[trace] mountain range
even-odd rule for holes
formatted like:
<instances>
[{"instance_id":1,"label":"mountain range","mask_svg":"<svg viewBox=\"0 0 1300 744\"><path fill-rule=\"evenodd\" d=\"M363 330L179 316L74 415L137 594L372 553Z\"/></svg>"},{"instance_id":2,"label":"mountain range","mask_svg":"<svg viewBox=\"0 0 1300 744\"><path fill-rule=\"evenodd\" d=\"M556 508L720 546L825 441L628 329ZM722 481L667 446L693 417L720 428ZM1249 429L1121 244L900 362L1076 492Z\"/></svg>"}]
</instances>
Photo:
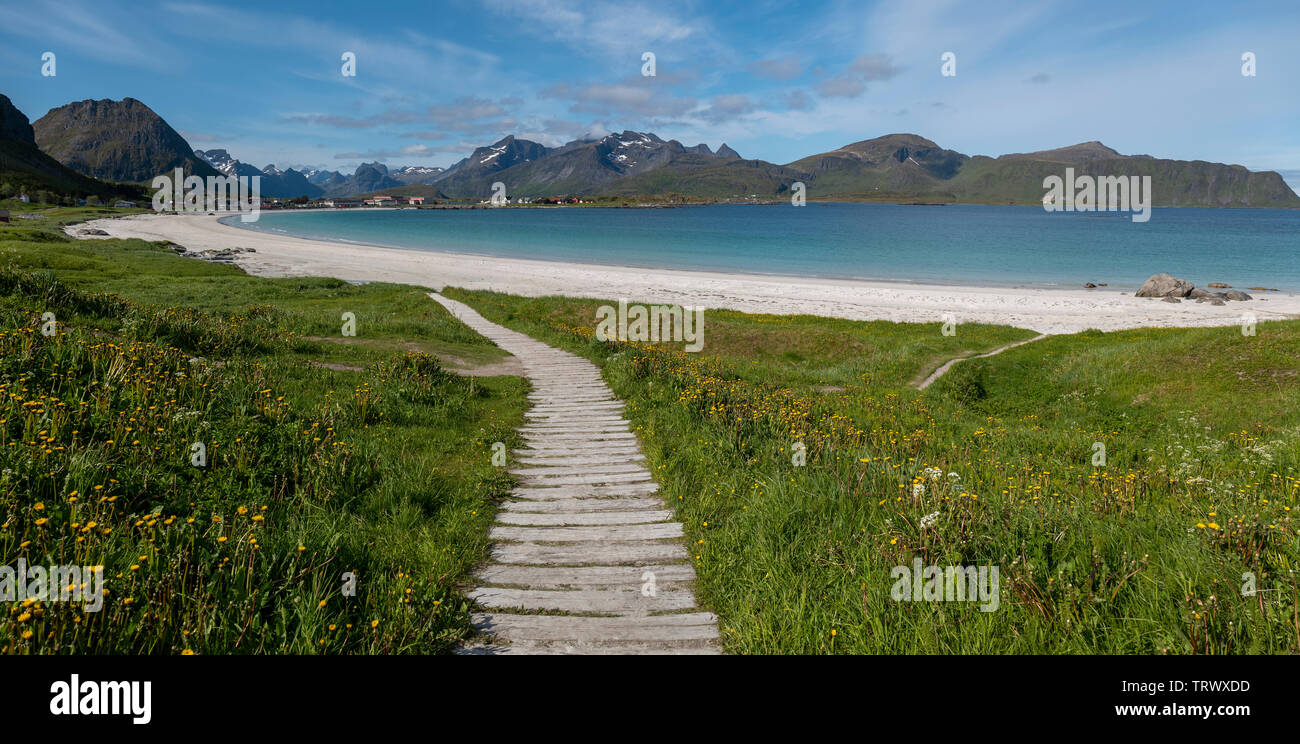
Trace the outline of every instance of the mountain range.
<instances>
[{"instance_id":1,"label":"mountain range","mask_svg":"<svg viewBox=\"0 0 1300 744\"><path fill-rule=\"evenodd\" d=\"M785 199L798 182L804 184L809 199L1040 204L1044 192L1043 179L1072 167L1078 176L1152 176L1154 206L1300 207L1300 199L1275 171L1251 172L1242 166L1126 155L1095 141L1055 149L990 157L956 152L915 134L897 133L860 141L784 164L744 158L724 143L715 153L705 144L689 146L648 133L629 131L573 141L553 148L511 135L477 150L448 168L408 166L391 170L383 163L363 163L350 175L330 170L260 169L240 162L224 149L196 151L158 115L142 103L130 98L120 100L82 101L55 108L33 124L35 146L58 163L28 164L68 183L69 170L96 179L141 183L179 166L196 175L259 175L265 197L335 197L406 190L426 197L482 200L492 196L494 182L505 183L507 197L681 194L701 198ZM31 149L21 125L27 119L5 100L3 152Z\"/></svg>"},{"instance_id":2,"label":"mountain range","mask_svg":"<svg viewBox=\"0 0 1300 744\"><path fill-rule=\"evenodd\" d=\"M1252 172L1239 165L1162 159L1144 155L1124 155L1096 141L1050 150L990 157L966 155L914 134L897 133L866 140L783 164L744 158L724 144L715 154L705 144L692 147L648 133L626 131L597 139L577 141L553 149L511 136L478 150L433 180L434 186L454 198L485 199L491 195L493 182L503 182L508 196L679 194L705 198L786 198L796 183L804 184L809 198L833 200L896 200L953 203L1041 204L1044 178L1073 168L1077 175L1152 176L1155 206L1215 206L1300 207L1300 199L1276 172Z\"/></svg>"},{"instance_id":3,"label":"mountain range","mask_svg":"<svg viewBox=\"0 0 1300 744\"><path fill-rule=\"evenodd\" d=\"M571 194L632 193L621 188L639 175L665 169L680 170L723 162L742 162L734 150L723 143L716 154L704 143L690 148L675 140L666 141L651 133L626 131L597 139L575 140L553 150L535 142L508 136L490 146L478 148L467 158L455 164L433 182L441 190L455 197L485 197L491 194L492 182L505 182L508 197L532 197ZM692 193L688 190L673 189L682 193Z\"/></svg>"},{"instance_id":4,"label":"mountain range","mask_svg":"<svg viewBox=\"0 0 1300 744\"><path fill-rule=\"evenodd\" d=\"M261 176L261 195L270 197L289 198L305 197L309 198L350 196L409 185L430 183L445 170L439 167L417 166L405 166L391 171L382 163L362 163L350 177L332 170L313 169L298 171L292 168L282 171L271 164L260 170L235 159L223 148L204 151L196 150L193 154L228 176Z\"/></svg>"},{"instance_id":5,"label":"mountain range","mask_svg":"<svg viewBox=\"0 0 1300 744\"><path fill-rule=\"evenodd\" d=\"M323 188L310 182L308 176L291 168L283 171L278 169L272 164L260 169L234 159L225 149L215 149L206 151L197 150L192 153L224 175L234 177L261 176L260 194L267 197L294 198L301 196L315 198L323 195Z\"/></svg>"}]
</instances>

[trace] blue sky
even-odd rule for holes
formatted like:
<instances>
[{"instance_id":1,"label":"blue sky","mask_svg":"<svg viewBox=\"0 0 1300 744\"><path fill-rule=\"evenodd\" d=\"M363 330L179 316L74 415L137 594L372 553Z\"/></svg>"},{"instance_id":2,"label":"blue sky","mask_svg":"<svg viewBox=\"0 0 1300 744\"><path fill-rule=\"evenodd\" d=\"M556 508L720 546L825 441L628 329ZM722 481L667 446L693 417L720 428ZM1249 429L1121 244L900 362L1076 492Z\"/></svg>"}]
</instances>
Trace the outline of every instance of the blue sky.
<instances>
[{"instance_id":1,"label":"blue sky","mask_svg":"<svg viewBox=\"0 0 1300 744\"><path fill-rule=\"evenodd\" d=\"M889 132L914 132L966 154L997 155L1099 140L1124 153L1243 164L1253 170L1282 170L1294 188L1300 182L1300 2L953 2L944 0L687 2L507 0L357 3L227 3L0 0L0 90L32 119L73 99L136 97L152 107L199 149L224 148L249 164L352 170L360 161L445 166L509 133L553 146L588 133L633 129L715 147L725 141L744 155L781 163ZM41 54L57 54L57 75L41 76ZM356 53L356 77L342 76L341 54ZM956 54L956 76L941 75L941 54ZM1256 55L1257 76L1243 77L1241 55ZM642 76L643 52L656 54L656 76Z\"/></svg>"}]
</instances>

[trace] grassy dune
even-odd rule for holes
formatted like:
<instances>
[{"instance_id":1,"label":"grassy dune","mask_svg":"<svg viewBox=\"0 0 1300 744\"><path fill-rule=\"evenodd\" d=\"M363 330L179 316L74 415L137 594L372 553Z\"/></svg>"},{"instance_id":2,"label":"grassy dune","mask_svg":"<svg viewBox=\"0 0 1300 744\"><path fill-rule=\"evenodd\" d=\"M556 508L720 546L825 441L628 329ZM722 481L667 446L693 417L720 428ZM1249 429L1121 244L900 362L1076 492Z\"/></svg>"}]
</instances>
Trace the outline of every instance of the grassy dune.
<instances>
[{"instance_id":1,"label":"grassy dune","mask_svg":"<svg viewBox=\"0 0 1300 744\"><path fill-rule=\"evenodd\" d=\"M701 603L718 611L727 651L751 653L1293 653L1300 650L1295 568L1300 551L1294 515L1300 490L1300 322L1262 323L1252 338L1237 328L1086 333L1045 339L987 359L964 362L922 393L910 386L948 357L993 348L1034 335L1017 329L963 325L949 338L936 326L708 312L703 352L687 355L669 346L595 341L595 301L452 292L494 320L594 359L628 406L668 500L686 525L697 568ZM925 564L998 566L1002 603L990 613L969 602L899 602L891 599L892 569L920 556ZM1253 572L1259 592L1243 595L1243 574ZM807 465L794 465L794 444L806 447ZM1105 448L1105 466L1093 465L1099 441Z\"/></svg>"},{"instance_id":2,"label":"grassy dune","mask_svg":"<svg viewBox=\"0 0 1300 744\"><path fill-rule=\"evenodd\" d=\"M327 279L267 280L251 278L236 269L178 257L163 247L136 241L73 242L55 231L56 222L83 215L53 212L48 223L0 226L0 563L104 565L107 594L102 612L83 612L79 603L7 603L0 614L0 653L387 653L443 651L468 632L466 603L453 588L460 575L483 555L494 500L509 484L488 460L492 441L512 442L525 403L519 378L462 378L446 372L431 353L488 361L502 354L414 288L380 284L357 286ZM356 337L341 336L344 312L356 316ZM41 334L43 313L57 317L57 335ZM196 442L206 447L206 467L193 465ZM356 577L354 596L341 592L348 571Z\"/></svg>"}]
</instances>

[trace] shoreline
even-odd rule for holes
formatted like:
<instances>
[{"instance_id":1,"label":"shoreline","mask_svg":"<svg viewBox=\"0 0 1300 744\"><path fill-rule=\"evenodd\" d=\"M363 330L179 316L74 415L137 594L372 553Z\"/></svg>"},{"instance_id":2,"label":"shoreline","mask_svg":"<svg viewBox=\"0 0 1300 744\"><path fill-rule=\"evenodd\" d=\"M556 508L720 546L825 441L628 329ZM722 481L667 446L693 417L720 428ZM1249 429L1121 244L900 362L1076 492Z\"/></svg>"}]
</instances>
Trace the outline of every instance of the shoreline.
<instances>
[{"instance_id":1,"label":"shoreline","mask_svg":"<svg viewBox=\"0 0 1300 744\"><path fill-rule=\"evenodd\" d=\"M734 277L790 281L805 280L836 282L851 282L885 286L990 289L1040 289L1049 290L1082 288L1075 285L1024 282L989 283L978 281L938 280L922 281L873 277L859 277L812 274L786 274L751 271L723 267L715 268L669 268L637 264L602 263L596 262L586 263L560 259L532 259L449 249L427 249L339 238L331 239L300 236L245 227L220 221L234 217L239 213L218 215L218 225L275 237L281 237L358 247L421 253L431 253L473 259L479 258L560 263L597 268L621 268L642 271L655 271L730 275ZM1136 290L1141 284L1097 288L1095 292ZM357 210L351 209L330 208L287 212L297 214L313 212L351 212ZM366 211L402 211L402 208L376 207Z\"/></svg>"},{"instance_id":2,"label":"shoreline","mask_svg":"<svg viewBox=\"0 0 1300 744\"><path fill-rule=\"evenodd\" d=\"M1217 306L1191 301L1168 303L1108 288L1086 289L929 284L898 281L817 278L670 269L656 269L395 248L302 238L230 226L217 221L229 215L176 215L146 214L94 220L64 228L74 239L133 238L177 244L192 252L238 248L253 249L233 256L234 263L249 274L268 277L323 276L352 281L380 281L418 285L437 290L450 286L531 296L552 295L690 306L782 315L803 314L863 320L939 323L950 313L961 323L986 323L1014 326L1048 334L1074 333L1092 328L1104 331L1143 327L1196 327L1241 325L1244 313L1253 313L1259 321L1300 318L1300 294L1282 292L1256 293L1254 300ZM108 236L80 236L82 229L102 229Z\"/></svg>"}]
</instances>

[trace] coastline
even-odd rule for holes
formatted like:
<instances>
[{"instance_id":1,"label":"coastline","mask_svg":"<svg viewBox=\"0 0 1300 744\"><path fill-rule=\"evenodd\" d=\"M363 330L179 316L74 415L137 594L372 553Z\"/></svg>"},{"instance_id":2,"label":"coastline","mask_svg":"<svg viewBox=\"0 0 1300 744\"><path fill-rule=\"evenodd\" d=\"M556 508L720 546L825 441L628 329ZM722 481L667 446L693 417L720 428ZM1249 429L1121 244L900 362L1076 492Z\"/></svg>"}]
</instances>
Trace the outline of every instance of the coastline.
<instances>
[{"instance_id":1,"label":"coastline","mask_svg":"<svg viewBox=\"0 0 1300 744\"><path fill-rule=\"evenodd\" d=\"M1030 282L1011 282L991 283L979 281L933 280L922 282L912 280L872 277L837 276L817 274L784 274L776 272L747 271L733 268L669 268L632 263L579 262L566 259L519 259L547 263L560 263L595 268L619 268L640 271L662 271L679 273L725 275L734 277L788 281L817 281L862 283L874 286L992 289L1067 289L1072 287L1059 284L1037 284ZM233 224L221 220L234 220L239 213L226 213L218 216L218 223L224 226L275 237L292 237L297 239L376 249L433 253L470 259L482 258L511 260L519 257L442 248L436 249L408 247L386 243L336 238L332 239L291 235L240 226L236 219ZM307 214L313 212L356 212L357 209L323 208L310 210L288 211L277 214ZM385 212L402 211L409 208L391 207L368 207L364 211ZM583 209L588 207L539 206L523 208L546 209ZM1116 287L1122 290L1136 290L1139 284L1129 287Z\"/></svg>"},{"instance_id":2,"label":"coastline","mask_svg":"<svg viewBox=\"0 0 1300 744\"><path fill-rule=\"evenodd\" d=\"M960 323L987 323L1015 326L1049 334L1073 333L1092 328L1105 331L1142 327L1192 327L1241 325L1244 313L1252 313L1261 321L1300 317L1300 294L1254 292L1255 300L1217 306L1196 302L1167 303L1116 290L951 285L643 268L393 248L294 237L220 224L221 215L178 215L144 214L96 220L64 228L72 238L133 238L174 243L192 252L236 248L254 249L233 257L237 266L251 274L268 277L327 276L353 281L382 281L412 284L439 290L451 286L531 296L554 295L679 305L783 315L806 314L862 320L939 323L950 313ZM102 229L108 236L80 236L82 229Z\"/></svg>"}]
</instances>

